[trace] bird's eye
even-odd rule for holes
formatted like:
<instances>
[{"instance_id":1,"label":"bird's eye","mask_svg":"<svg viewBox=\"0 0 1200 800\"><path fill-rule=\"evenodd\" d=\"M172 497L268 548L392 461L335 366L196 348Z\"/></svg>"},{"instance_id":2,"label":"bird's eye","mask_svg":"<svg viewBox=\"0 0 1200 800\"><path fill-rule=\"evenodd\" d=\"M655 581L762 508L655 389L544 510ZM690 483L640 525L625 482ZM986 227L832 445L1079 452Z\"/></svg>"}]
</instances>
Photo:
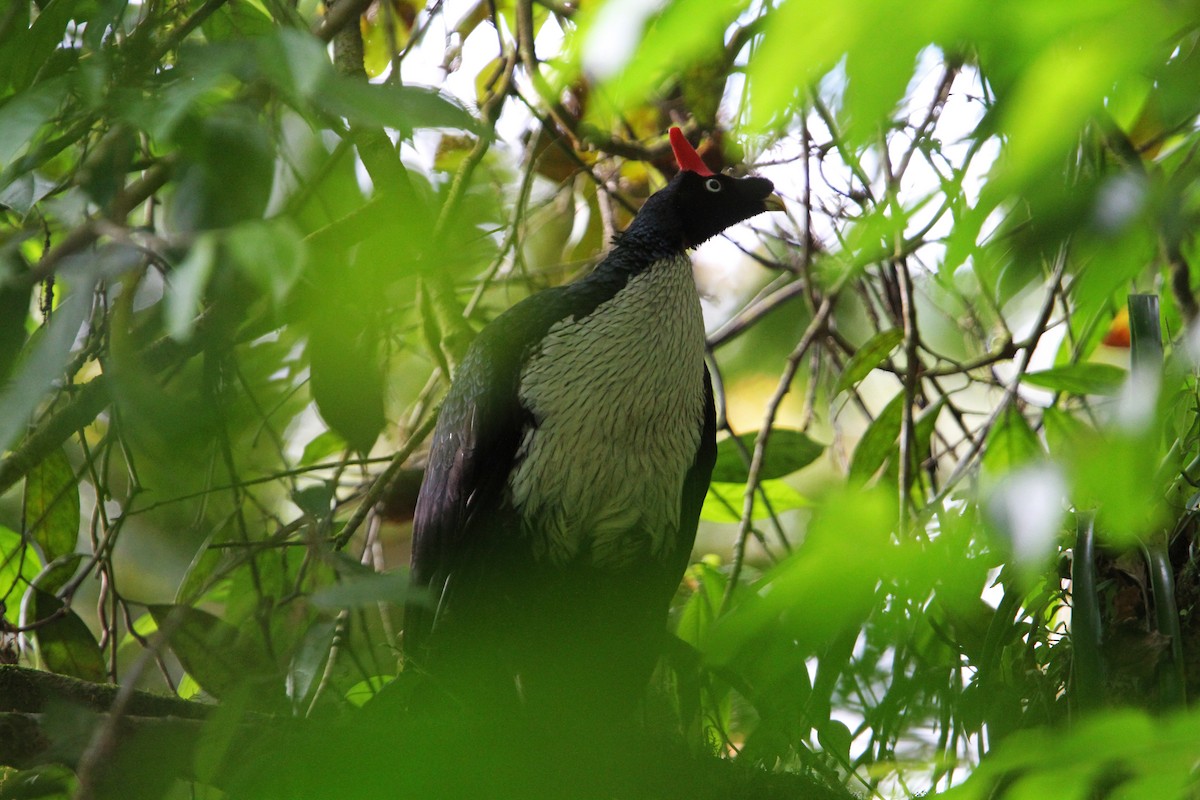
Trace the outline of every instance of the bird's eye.
<instances>
[{"instance_id":1,"label":"bird's eye","mask_svg":"<svg viewBox=\"0 0 1200 800\"><path fill-rule=\"evenodd\" d=\"M714 193L720 192L722 188L721 182L715 178L709 178L704 185L707 190Z\"/></svg>"}]
</instances>

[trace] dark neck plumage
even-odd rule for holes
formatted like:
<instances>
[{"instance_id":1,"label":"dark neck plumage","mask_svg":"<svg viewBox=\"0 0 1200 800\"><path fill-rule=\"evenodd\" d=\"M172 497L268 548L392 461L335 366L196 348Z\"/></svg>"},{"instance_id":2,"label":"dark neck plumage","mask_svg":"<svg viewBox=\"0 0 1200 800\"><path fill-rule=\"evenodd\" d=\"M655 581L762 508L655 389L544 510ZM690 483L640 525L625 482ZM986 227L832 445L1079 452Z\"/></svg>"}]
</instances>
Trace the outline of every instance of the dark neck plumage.
<instances>
[{"instance_id":1,"label":"dark neck plumage","mask_svg":"<svg viewBox=\"0 0 1200 800\"><path fill-rule=\"evenodd\" d=\"M650 197L625 231L615 235L612 250L595 271L614 271L637 274L657 263L682 257L687 252L682 229L676 217L667 213L665 207L667 198L663 192Z\"/></svg>"}]
</instances>

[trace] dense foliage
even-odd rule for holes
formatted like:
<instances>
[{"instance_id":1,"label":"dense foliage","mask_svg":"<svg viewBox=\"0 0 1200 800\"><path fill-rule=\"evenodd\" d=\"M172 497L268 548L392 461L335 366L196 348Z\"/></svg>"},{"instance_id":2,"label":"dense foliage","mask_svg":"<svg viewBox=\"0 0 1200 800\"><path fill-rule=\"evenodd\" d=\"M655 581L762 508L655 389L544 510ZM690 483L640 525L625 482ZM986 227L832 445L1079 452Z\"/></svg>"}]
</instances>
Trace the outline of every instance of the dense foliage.
<instances>
[{"instance_id":1,"label":"dense foliage","mask_svg":"<svg viewBox=\"0 0 1200 800\"><path fill-rule=\"evenodd\" d=\"M2 796L303 796L283 776L303 773L312 796L394 791L372 764L415 773L429 766L393 746L433 735L410 731L373 753L388 720L371 716L348 745L345 721L397 675L408 526L425 441L458 356L479 326L531 291L581 275L674 167L664 131L680 123L714 169L746 166L776 181L790 213L759 218L697 252L723 436L698 548L671 618L686 654L659 669L645 716L685 752L888 797L1177 797L1194 787L1200 723L1188 700L1200 690L1200 572L1194 551L1200 456L1193 273L1200 208L1200 5L1162 0L943 0L927 3L695 0L633 2L342 0L16 0L0 9L0 657L39 672L5 671ZM126 692L89 699L50 682L32 700L10 680L52 673L219 703L212 716ZM256 762L252 781L239 763L245 725L307 719ZM159 764L137 749L138 734L172 753ZM524 749L496 741L496 759L521 759ZM168 714L182 729L148 725Z\"/></svg>"}]
</instances>

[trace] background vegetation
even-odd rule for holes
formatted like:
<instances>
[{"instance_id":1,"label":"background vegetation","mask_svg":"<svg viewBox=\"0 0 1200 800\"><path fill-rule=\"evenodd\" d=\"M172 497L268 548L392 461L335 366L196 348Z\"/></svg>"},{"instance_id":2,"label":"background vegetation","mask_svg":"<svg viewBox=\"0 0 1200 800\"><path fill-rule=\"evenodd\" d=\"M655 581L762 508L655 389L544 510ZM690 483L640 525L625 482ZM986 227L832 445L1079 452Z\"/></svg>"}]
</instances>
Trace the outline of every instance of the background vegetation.
<instances>
[{"instance_id":1,"label":"background vegetation","mask_svg":"<svg viewBox=\"0 0 1200 800\"><path fill-rule=\"evenodd\" d=\"M684 750L799 783L769 784L784 797L841 788L884 797L1192 797L1200 748L1200 643L1195 518L1200 453L1193 276L1199 208L1200 5L1168 0L940 0L923 3L697 0L649 2L338 0L15 0L0 10L0 655L0 670L2 797L396 796L396 775L423 775L440 791L462 757L427 731L376 738L400 723L371 713L370 697L396 676L409 514L439 396L473 331L528 292L584 274L643 199L673 172L665 128L680 123L714 168L747 166L777 182L790 213L759 218L697 252L724 438L699 544L671 621L696 657L661 671L646 714ZM257 752L246 747L245 726L291 718L301 725ZM627 796L704 795L697 788L632 781ZM135 687L218 704L215 714L131 692ZM491 775L530 749L496 740ZM122 687L95 691L57 676Z\"/></svg>"}]
</instances>

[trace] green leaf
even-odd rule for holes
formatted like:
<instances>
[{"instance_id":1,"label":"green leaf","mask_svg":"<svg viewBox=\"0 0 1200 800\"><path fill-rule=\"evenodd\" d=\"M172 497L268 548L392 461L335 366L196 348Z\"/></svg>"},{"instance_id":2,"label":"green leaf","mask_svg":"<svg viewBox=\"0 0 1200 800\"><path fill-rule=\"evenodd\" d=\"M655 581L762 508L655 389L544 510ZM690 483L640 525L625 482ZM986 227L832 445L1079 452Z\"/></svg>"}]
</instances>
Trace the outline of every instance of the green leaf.
<instances>
[{"instance_id":1,"label":"green leaf","mask_svg":"<svg viewBox=\"0 0 1200 800\"><path fill-rule=\"evenodd\" d=\"M20 90L29 86L57 48L62 44L66 28L82 0L52 0L44 5L23 38L5 48L4 61L0 63L0 74L9 74L13 89Z\"/></svg>"},{"instance_id":2,"label":"green leaf","mask_svg":"<svg viewBox=\"0 0 1200 800\"><path fill-rule=\"evenodd\" d=\"M20 600L42 568L42 563L38 554L20 534L0 525L0 600L2 600L4 620L15 626L20 623Z\"/></svg>"},{"instance_id":3,"label":"green leaf","mask_svg":"<svg viewBox=\"0 0 1200 800\"><path fill-rule=\"evenodd\" d=\"M845 724L837 720L829 720L820 726L818 733L818 739L823 749L828 753L832 755L841 763L846 764L850 763L850 749L853 738L851 731Z\"/></svg>"},{"instance_id":4,"label":"green leaf","mask_svg":"<svg viewBox=\"0 0 1200 800\"><path fill-rule=\"evenodd\" d=\"M197 318L202 310L204 297L216 261L217 251L217 240L212 234L200 234L180 264L169 273L170 291L166 293L164 300L167 332L174 340L185 341L190 337Z\"/></svg>"},{"instance_id":5,"label":"green leaf","mask_svg":"<svg viewBox=\"0 0 1200 800\"><path fill-rule=\"evenodd\" d=\"M79 492L73 469L63 449L59 448L32 469L26 477L24 497L26 517L28 521L30 536L42 549L48 562L75 551L80 528L80 503Z\"/></svg>"},{"instance_id":6,"label":"green leaf","mask_svg":"<svg viewBox=\"0 0 1200 800\"><path fill-rule=\"evenodd\" d=\"M308 33L282 27L274 37L267 37L261 40L256 64L284 91L306 99L318 92L323 82L332 78L334 74L322 42Z\"/></svg>"},{"instance_id":7,"label":"green leaf","mask_svg":"<svg viewBox=\"0 0 1200 800\"><path fill-rule=\"evenodd\" d=\"M102 652L92 632L79 616L71 609L64 609L62 601L52 594L35 588L32 592L31 610L34 618L25 620L26 624L60 615L51 621L36 627L34 634L43 667L48 671L98 683L107 682L107 674Z\"/></svg>"},{"instance_id":8,"label":"green leaf","mask_svg":"<svg viewBox=\"0 0 1200 800\"><path fill-rule=\"evenodd\" d=\"M307 259L307 250L298 231L286 220L277 219L269 222L251 221L236 225L225 234L224 241L239 270L250 280L270 295L278 307L283 305L303 270Z\"/></svg>"},{"instance_id":9,"label":"green leaf","mask_svg":"<svg viewBox=\"0 0 1200 800\"><path fill-rule=\"evenodd\" d=\"M1092 394L1115 394L1126 377L1126 370L1112 365L1100 363L1084 362L1028 373L1023 377L1025 383L1055 391L1081 395Z\"/></svg>"},{"instance_id":10,"label":"green leaf","mask_svg":"<svg viewBox=\"0 0 1200 800\"><path fill-rule=\"evenodd\" d=\"M66 93L68 87L64 80L52 80L34 86L0 105L0 166L6 167L3 180L5 184L14 177L7 169L14 158L27 150L38 132L56 112Z\"/></svg>"},{"instance_id":11,"label":"green leaf","mask_svg":"<svg viewBox=\"0 0 1200 800\"><path fill-rule=\"evenodd\" d=\"M1094 430L1084 422L1068 412L1054 407L1044 409L1042 420L1046 441L1050 454L1060 460L1084 446L1091 441L1095 434Z\"/></svg>"},{"instance_id":12,"label":"green leaf","mask_svg":"<svg viewBox=\"0 0 1200 800\"><path fill-rule=\"evenodd\" d=\"M317 435L306 444L300 459L298 466L309 466L319 463L325 459L346 449L346 441L333 430L327 430Z\"/></svg>"},{"instance_id":13,"label":"green leaf","mask_svg":"<svg viewBox=\"0 0 1200 800\"><path fill-rule=\"evenodd\" d=\"M288 693L294 704L298 704L305 700L319 677L332 649L337 631L337 623L332 620L322 620L316 622L309 628L289 666L287 681Z\"/></svg>"},{"instance_id":14,"label":"green leaf","mask_svg":"<svg viewBox=\"0 0 1200 800\"><path fill-rule=\"evenodd\" d=\"M205 18L201 26L206 38L210 41L234 40L243 41L271 33L274 29L274 21L257 0L241 0L233 3L222 3L213 14Z\"/></svg>"},{"instance_id":15,"label":"green leaf","mask_svg":"<svg viewBox=\"0 0 1200 800\"><path fill-rule=\"evenodd\" d=\"M0 191L0 206L7 207L23 217L29 213L34 205L57 189L57 184L47 180L38 173L26 173L15 177L5 186L4 179L0 177L0 184L4 186ZM10 286L5 289L11 292L21 287Z\"/></svg>"},{"instance_id":16,"label":"green leaf","mask_svg":"<svg viewBox=\"0 0 1200 800\"><path fill-rule=\"evenodd\" d=\"M903 423L903 409L905 395L902 390L885 407L867 429L857 446L852 457L848 478L851 483L864 483L874 476L896 450Z\"/></svg>"},{"instance_id":17,"label":"green leaf","mask_svg":"<svg viewBox=\"0 0 1200 800\"><path fill-rule=\"evenodd\" d=\"M303 487L292 492L291 501L305 513L318 520L324 520L329 516L335 496L336 482L328 481Z\"/></svg>"},{"instance_id":18,"label":"green leaf","mask_svg":"<svg viewBox=\"0 0 1200 800\"><path fill-rule=\"evenodd\" d=\"M889 356L904 339L903 331L893 328L878 332L856 351L844 368L833 391L835 396L856 385Z\"/></svg>"},{"instance_id":19,"label":"green leaf","mask_svg":"<svg viewBox=\"0 0 1200 800\"><path fill-rule=\"evenodd\" d=\"M374 605L382 602L396 604L404 602L408 589L408 577L406 572L386 572L351 576L336 584L319 589L311 595L310 601L315 607L329 610L351 609Z\"/></svg>"},{"instance_id":20,"label":"green leaf","mask_svg":"<svg viewBox=\"0 0 1200 800\"><path fill-rule=\"evenodd\" d=\"M689 567L687 573L687 583L696 585L696 589L691 594L679 615L679 621L676 627L676 634L684 641L699 648L705 639L711 625L715 620L728 584L728 577L726 573L715 566L703 560Z\"/></svg>"},{"instance_id":21,"label":"green leaf","mask_svg":"<svg viewBox=\"0 0 1200 800\"><path fill-rule=\"evenodd\" d=\"M6 770L0 774L0 800L68 800L78 795L78 779L72 769L58 764L44 764L18 771Z\"/></svg>"},{"instance_id":22,"label":"green leaf","mask_svg":"<svg viewBox=\"0 0 1200 800\"><path fill-rule=\"evenodd\" d=\"M709 487L701 513L701 519L712 522L733 523L740 521L744 503L745 483L730 483L712 482ZM762 480L755 494L751 519L763 519L771 516L772 511L777 514L809 506L810 501L785 482L777 480ZM770 506L763 502L762 493L765 493Z\"/></svg>"},{"instance_id":23,"label":"green leaf","mask_svg":"<svg viewBox=\"0 0 1200 800\"><path fill-rule=\"evenodd\" d=\"M328 426L353 448L362 453L368 453L386 424L384 401L385 395L384 359L380 353L379 336L369 320L361 321L355 326L348 326L343 319L316 319L309 337L307 351L311 372L310 388L319 413Z\"/></svg>"},{"instance_id":24,"label":"green leaf","mask_svg":"<svg viewBox=\"0 0 1200 800\"><path fill-rule=\"evenodd\" d=\"M0 451L6 449L24 429L30 416L35 410L45 394L54 386L66 364L71 348L82 325L86 313L90 311L92 287L86 281L73 287L74 291L59 304L51 321L34 335L26 347L25 354L8 385L0 389L0 408L5 410L0 416Z\"/></svg>"},{"instance_id":25,"label":"green leaf","mask_svg":"<svg viewBox=\"0 0 1200 800\"><path fill-rule=\"evenodd\" d=\"M75 553L70 555L61 556L47 566L34 578L32 585L44 592L54 595L74 577L83 559L83 554Z\"/></svg>"},{"instance_id":26,"label":"green leaf","mask_svg":"<svg viewBox=\"0 0 1200 800\"><path fill-rule=\"evenodd\" d=\"M359 124L391 128L408 137L415 128L448 128L474 131L479 128L472 116L464 109L437 91L422 88L389 84L370 84L348 78L338 77L324 83L314 100L327 112Z\"/></svg>"},{"instance_id":27,"label":"green leaf","mask_svg":"<svg viewBox=\"0 0 1200 800\"><path fill-rule=\"evenodd\" d=\"M1040 457L1043 453L1041 442L1021 412L1010 404L988 435L982 462L985 472L997 477L1006 474L1016 467L1020 466Z\"/></svg>"},{"instance_id":28,"label":"green leaf","mask_svg":"<svg viewBox=\"0 0 1200 800\"><path fill-rule=\"evenodd\" d=\"M174 188L166 205L168 223L178 230L191 232L233 226L240 222L260 220L268 206L275 178L276 142L260 112L246 104L226 103L199 117L194 110L174 129L173 140L178 146L179 161Z\"/></svg>"},{"instance_id":29,"label":"green leaf","mask_svg":"<svg viewBox=\"0 0 1200 800\"><path fill-rule=\"evenodd\" d=\"M346 695L346 700L356 707L361 707L371 700L389 684L395 680L395 676L372 676L351 686Z\"/></svg>"},{"instance_id":30,"label":"green leaf","mask_svg":"<svg viewBox=\"0 0 1200 800\"><path fill-rule=\"evenodd\" d=\"M250 682L272 678L276 668L261 646L257 631L248 631L243 639L238 628L209 613L186 606L174 605L152 605L148 607L160 630L167 635L170 647L184 668L205 691L219 699L233 694Z\"/></svg>"},{"instance_id":31,"label":"green leaf","mask_svg":"<svg viewBox=\"0 0 1200 800\"><path fill-rule=\"evenodd\" d=\"M614 100L620 108L632 108L660 89L665 80L679 80L682 70L694 64L720 64L723 34L749 4L744 0L678 0L668 4L644 31L631 29L629 22L645 20L645 15L631 15L628 8L614 4L598 5L599 13L592 15L581 32L588 67L606 79L601 96ZM626 64L609 55L621 51L611 40L615 36L632 41L640 39L636 53Z\"/></svg>"},{"instance_id":32,"label":"green leaf","mask_svg":"<svg viewBox=\"0 0 1200 800\"><path fill-rule=\"evenodd\" d=\"M1072 33L1070 47L1047 47L1023 68L1023 74L1011 93L1001 115L1001 124L1008 137L1007 157L999 162L997 172L1008 188L1039 178L1070 148L1077 143L1080 130L1089 117L1102 108L1105 96L1120 78L1141 68L1140 62L1155 48L1152 42L1160 36L1169 36L1167 17L1154 6L1132 4L1120 9L1122 13L1101 21L1089 20L1086 28Z\"/></svg>"},{"instance_id":33,"label":"green leaf","mask_svg":"<svg viewBox=\"0 0 1200 800\"><path fill-rule=\"evenodd\" d=\"M825 446L812 440L803 432L789 429L773 428L767 443L759 478L765 480L780 478L793 473L812 463L824 452ZM739 440L747 452L752 452L755 444L756 433L747 433L735 438L729 437L718 443L718 453L712 476L712 481L726 483L744 483L749 480L748 470L742 456L742 450L736 445Z\"/></svg>"},{"instance_id":34,"label":"green leaf","mask_svg":"<svg viewBox=\"0 0 1200 800\"><path fill-rule=\"evenodd\" d=\"M933 581L935 570L926 566L927 556L912 538L894 543L895 501L891 493L875 489L847 488L824 499L814 512L802 546L770 570L752 591L742 592L737 605L713 624L704 653L711 663L728 664L738 657L745 658L776 641L793 641L808 654L813 654L845 630L857 629L873 609L878 583L898 575L920 581L923 569Z\"/></svg>"}]
</instances>

